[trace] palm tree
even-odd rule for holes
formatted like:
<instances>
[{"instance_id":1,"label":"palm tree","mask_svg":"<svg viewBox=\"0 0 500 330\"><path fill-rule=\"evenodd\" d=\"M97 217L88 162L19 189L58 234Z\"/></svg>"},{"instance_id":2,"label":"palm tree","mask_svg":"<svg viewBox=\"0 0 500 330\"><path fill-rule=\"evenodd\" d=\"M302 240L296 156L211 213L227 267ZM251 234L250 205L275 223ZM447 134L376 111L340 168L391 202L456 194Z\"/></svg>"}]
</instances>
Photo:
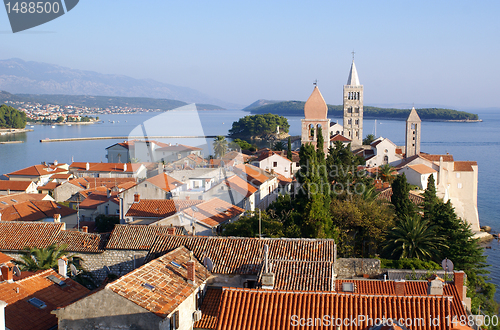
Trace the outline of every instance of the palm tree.
<instances>
[{"instance_id":1,"label":"palm tree","mask_svg":"<svg viewBox=\"0 0 500 330\"><path fill-rule=\"evenodd\" d=\"M386 245L383 250L384 254L394 259L409 258L415 258L423 260L439 260L438 252L447 247L443 238L437 232L437 226L431 225L428 221L423 219L418 214L412 217L406 217L398 222L394 228L389 232L386 238Z\"/></svg>"},{"instance_id":2,"label":"palm tree","mask_svg":"<svg viewBox=\"0 0 500 330\"><path fill-rule=\"evenodd\" d=\"M369 145L377 138L372 134L368 134L363 140L363 145Z\"/></svg>"},{"instance_id":3,"label":"palm tree","mask_svg":"<svg viewBox=\"0 0 500 330\"><path fill-rule=\"evenodd\" d=\"M224 136L218 136L214 139L213 146L215 157L218 158L224 156L227 151L228 147L228 143Z\"/></svg>"},{"instance_id":4,"label":"palm tree","mask_svg":"<svg viewBox=\"0 0 500 330\"><path fill-rule=\"evenodd\" d=\"M277 151L281 151L285 149L285 144L281 141L279 141L275 143L273 147L273 150Z\"/></svg>"},{"instance_id":5,"label":"palm tree","mask_svg":"<svg viewBox=\"0 0 500 330\"><path fill-rule=\"evenodd\" d=\"M60 245L52 244L45 248L27 248L23 251L21 256L21 260L16 262L16 263L20 265L22 270L31 271L44 270L52 268L56 268L58 265L58 259L64 256L69 260L74 261L72 260L78 257L73 256L68 256L69 252L65 251L65 249L68 246L64 244Z\"/></svg>"},{"instance_id":6,"label":"palm tree","mask_svg":"<svg viewBox=\"0 0 500 330\"><path fill-rule=\"evenodd\" d=\"M394 180L396 176L396 172L395 168L388 164L384 164L386 165L381 165L378 170L379 175L383 182L387 182L392 183Z\"/></svg>"}]
</instances>

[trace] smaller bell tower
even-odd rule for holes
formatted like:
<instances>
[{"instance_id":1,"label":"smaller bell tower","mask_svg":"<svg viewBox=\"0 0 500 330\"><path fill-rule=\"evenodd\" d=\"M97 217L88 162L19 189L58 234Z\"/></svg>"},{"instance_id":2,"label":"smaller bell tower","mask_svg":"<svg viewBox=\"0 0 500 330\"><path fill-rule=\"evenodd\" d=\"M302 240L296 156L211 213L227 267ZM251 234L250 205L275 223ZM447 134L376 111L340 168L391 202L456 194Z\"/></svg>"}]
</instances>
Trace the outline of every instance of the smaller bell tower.
<instances>
[{"instance_id":1,"label":"smaller bell tower","mask_svg":"<svg viewBox=\"0 0 500 330\"><path fill-rule=\"evenodd\" d=\"M420 153L421 129L421 120L416 111L414 107L413 107L406 121L406 141L405 145L406 151L405 149L406 158L411 157Z\"/></svg>"}]
</instances>

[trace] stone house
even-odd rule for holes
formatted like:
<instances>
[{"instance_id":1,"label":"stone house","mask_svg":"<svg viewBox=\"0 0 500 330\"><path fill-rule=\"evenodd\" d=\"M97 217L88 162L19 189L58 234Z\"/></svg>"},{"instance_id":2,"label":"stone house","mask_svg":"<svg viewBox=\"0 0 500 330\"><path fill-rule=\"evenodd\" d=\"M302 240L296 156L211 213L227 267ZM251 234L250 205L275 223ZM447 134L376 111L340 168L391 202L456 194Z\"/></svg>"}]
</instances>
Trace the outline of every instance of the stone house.
<instances>
[{"instance_id":1,"label":"stone house","mask_svg":"<svg viewBox=\"0 0 500 330\"><path fill-rule=\"evenodd\" d=\"M37 189L37 185L32 181L26 181L4 180L0 180L0 195L7 195L21 193L38 193Z\"/></svg>"},{"instance_id":2,"label":"stone house","mask_svg":"<svg viewBox=\"0 0 500 330\"><path fill-rule=\"evenodd\" d=\"M73 162L69 167L69 171L76 177L106 178L132 178L137 179L146 178L147 174L147 169L143 164L139 163L101 163L79 162Z\"/></svg>"},{"instance_id":3,"label":"stone house","mask_svg":"<svg viewBox=\"0 0 500 330\"><path fill-rule=\"evenodd\" d=\"M144 265L108 284L102 289L74 303L53 312L57 315L59 329L130 329L157 329L161 330L178 329L192 330L193 322L198 320L200 316L198 311L206 284L211 275L204 265L192 258L190 251L184 247L178 247L170 252Z\"/></svg>"},{"instance_id":4,"label":"stone house","mask_svg":"<svg viewBox=\"0 0 500 330\"><path fill-rule=\"evenodd\" d=\"M30 221L53 222L63 222L70 228L77 224L76 211L68 207L61 205L49 200L29 200L22 202L16 203L8 207L4 208L0 211L0 221Z\"/></svg>"},{"instance_id":5,"label":"stone house","mask_svg":"<svg viewBox=\"0 0 500 330\"><path fill-rule=\"evenodd\" d=\"M283 154L274 152L266 152L268 153L263 153L255 160L251 161L251 165L267 171L272 173L276 173L281 175L287 178L291 178L293 174L292 173L292 161L285 157L283 151Z\"/></svg>"},{"instance_id":6,"label":"stone house","mask_svg":"<svg viewBox=\"0 0 500 330\"><path fill-rule=\"evenodd\" d=\"M397 166L403 160L401 155L396 152L397 146L393 142L386 138L379 137L370 144L370 149L364 151L364 157L366 162L366 166L371 167L376 167L388 164L392 166Z\"/></svg>"},{"instance_id":7,"label":"stone house","mask_svg":"<svg viewBox=\"0 0 500 330\"><path fill-rule=\"evenodd\" d=\"M270 174L264 170L248 164L242 164L233 168L234 173L247 182L253 186L258 189L255 195L255 207L262 209L266 209L277 197L276 191L278 188L278 183L277 175Z\"/></svg>"},{"instance_id":8,"label":"stone house","mask_svg":"<svg viewBox=\"0 0 500 330\"><path fill-rule=\"evenodd\" d=\"M398 172L400 174L404 173L409 183L416 185L422 190L425 190L427 187L428 178L432 175L434 177L434 181L437 182L437 171L434 169L424 164L415 164L413 165L407 165L401 168Z\"/></svg>"},{"instance_id":9,"label":"stone house","mask_svg":"<svg viewBox=\"0 0 500 330\"><path fill-rule=\"evenodd\" d=\"M258 189L237 175L234 175L214 186L211 189L204 193L202 197L207 200L215 197L224 201L235 205L245 210L254 211L256 204L256 193Z\"/></svg>"},{"instance_id":10,"label":"stone house","mask_svg":"<svg viewBox=\"0 0 500 330\"><path fill-rule=\"evenodd\" d=\"M16 171L7 174L8 180L23 181L33 181L39 185L43 185L49 182L51 176L55 174L64 174L68 173L68 168L67 164L58 164L54 165L48 164L41 164L32 166Z\"/></svg>"}]
</instances>

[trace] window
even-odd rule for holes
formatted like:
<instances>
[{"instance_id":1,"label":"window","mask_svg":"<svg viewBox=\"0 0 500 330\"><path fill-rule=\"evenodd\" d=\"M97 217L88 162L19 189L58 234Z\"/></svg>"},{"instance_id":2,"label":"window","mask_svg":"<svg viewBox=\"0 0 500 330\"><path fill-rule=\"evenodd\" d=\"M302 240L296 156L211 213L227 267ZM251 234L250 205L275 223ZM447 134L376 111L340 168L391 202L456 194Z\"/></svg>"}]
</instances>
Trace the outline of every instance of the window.
<instances>
[{"instance_id":1,"label":"window","mask_svg":"<svg viewBox=\"0 0 500 330\"><path fill-rule=\"evenodd\" d=\"M384 157L384 161L383 159L384 164L388 164L388 157L386 154Z\"/></svg>"},{"instance_id":2,"label":"window","mask_svg":"<svg viewBox=\"0 0 500 330\"><path fill-rule=\"evenodd\" d=\"M175 311L172 315L170 319L170 329L171 329L175 330L179 328L179 311Z\"/></svg>"},{"instance_id":3,"label":"window","mask_svg":"<svg viewBox=\"0 0 500 330\"><path fill-rule=\"evenodd\" d=\"M356 107L355 109L355 113L358 114L359 114L359 107Z\"/></svg>"},{"instance_id":4,"label":"window","mask_svg":"<svg viewBox=\"0 0 500 330\"><path fill-rule=\"evenodd\" d=\"M457 172L456 174L456 178L460 178L460 173Z\"/></svg>"},{"instance_id":5,"label":"window","mask_svg":"<svg viewBox=\"0 0 500 330\"><path fill-rule=\"evenodd\" d=\"M359 125L359 121L357 118L355 121L356 126L357 125Z\"/></svg>"},{"instance_id":6,"label":"window","mask_svg":"<svg viewBox=\"0 0 500 330\"><path fill-rule=\"evenodd\" d=\"M457 185L458 189L462 189L462 183L458 183Z\"/></svg>"},{"instance_id":7,"label":"window","mask_svg":"<svg viewBox=\"0 0 500 330\"><path fill-rule=\"evenodd\" d=\"M349 119L348 121L348 125L352 125L352 119Z\"/></svg>"},{"instance_id":8,"label":"window","mask_svg":"<svg viewBox=\"0 0 500 330\"><path fill-rule=\"evenodd\" d=\"M277 162L273 162L273 167L277 167L277 165L278 167Z\"/></svg>"}]
</instances>

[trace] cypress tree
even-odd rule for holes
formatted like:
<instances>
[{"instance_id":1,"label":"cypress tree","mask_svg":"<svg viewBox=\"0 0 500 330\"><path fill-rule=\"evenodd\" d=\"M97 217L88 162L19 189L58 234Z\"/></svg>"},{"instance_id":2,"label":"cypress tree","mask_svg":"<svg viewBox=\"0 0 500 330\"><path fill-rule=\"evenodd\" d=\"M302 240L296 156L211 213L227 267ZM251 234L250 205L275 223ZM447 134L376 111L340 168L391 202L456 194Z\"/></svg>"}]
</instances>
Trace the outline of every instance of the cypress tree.
<instances>
[{"instance_id":1,"label":"cypress tree","mask_svg":"<svg viewBox=\"0 0 500 330\"><path fill-rule=\"evenodd\" d=\"M410 201L409 196L410 186L407 181L405 174L404 173L398 176L394 181L392 185L392 189L393 193L391 199L391 201L395 208L396 215L400 220L406 218L406 217L411 218L415 215L415 209L413 203Z\"/></svg>"},{"instance_id":2,"label":"cypress tree","mask_svg":"<svg viewBox=\"0 0 500 330\"><path fill-rule=\"evenodd\" d=\"M292 152L291 141L291 137L288 137L288 144L287 153L287 157L291 162L292 160Z\"/></svg>"},{"instance_id":3,"label":"cypress tree","mask_svg":"<svg viewBox=\"0 0 500 330\"><path fill-rule=\"evenodd\" d=\"M424 219L429 220L433 215L433 211L437 204L438 204L439 200L436 195L436 190L434 176L431 174L428 179L427 183L427 187L423 194L424 199L423 206L424 215Z\"/></svg>"}]
</instances>

